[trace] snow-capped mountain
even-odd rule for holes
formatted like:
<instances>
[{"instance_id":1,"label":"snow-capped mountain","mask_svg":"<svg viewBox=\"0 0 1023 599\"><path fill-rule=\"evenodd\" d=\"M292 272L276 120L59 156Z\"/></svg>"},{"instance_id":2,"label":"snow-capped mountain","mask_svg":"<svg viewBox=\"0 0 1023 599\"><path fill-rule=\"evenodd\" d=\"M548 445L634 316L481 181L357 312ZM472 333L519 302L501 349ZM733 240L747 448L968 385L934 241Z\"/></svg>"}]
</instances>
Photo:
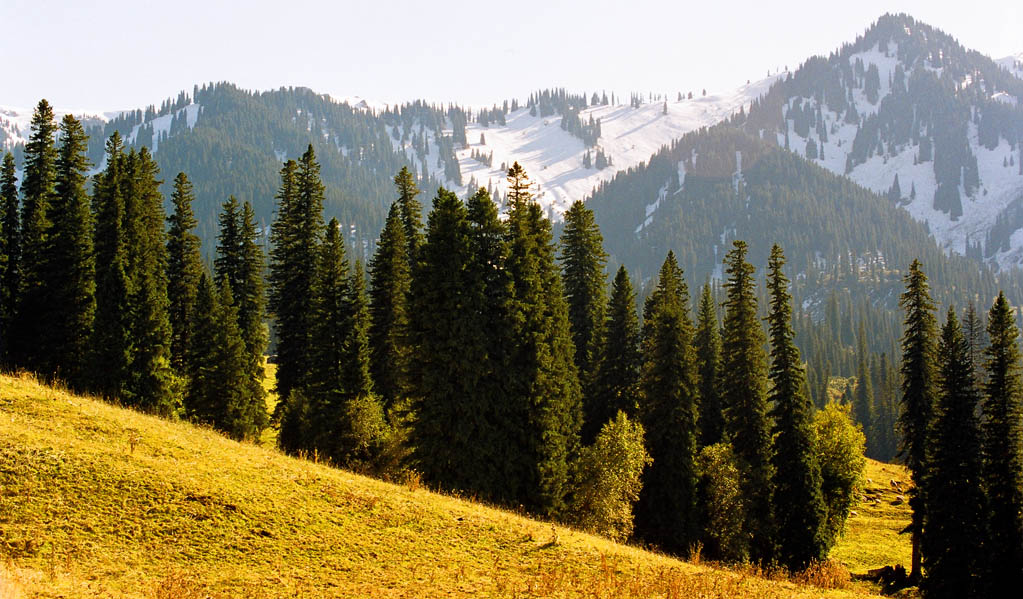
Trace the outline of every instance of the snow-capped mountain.
<instances>
[{"instance_id":1,"label":"snow-capped mountain","mask_svg":"<svg viewBox=\"0 0 1023 599\"><path fill-rule=\"evenodd\" d=\"M33 113L33 108L18 108L0 105L0 150L9 149L26 142L30 134L30 125ZM55 115L58 120L67 114L72 114L82 122L84 127L99 126L120 114L120 111L106 112L90 110L79 110L64 109L55 111Z\"/></svg>"}]
</instances>

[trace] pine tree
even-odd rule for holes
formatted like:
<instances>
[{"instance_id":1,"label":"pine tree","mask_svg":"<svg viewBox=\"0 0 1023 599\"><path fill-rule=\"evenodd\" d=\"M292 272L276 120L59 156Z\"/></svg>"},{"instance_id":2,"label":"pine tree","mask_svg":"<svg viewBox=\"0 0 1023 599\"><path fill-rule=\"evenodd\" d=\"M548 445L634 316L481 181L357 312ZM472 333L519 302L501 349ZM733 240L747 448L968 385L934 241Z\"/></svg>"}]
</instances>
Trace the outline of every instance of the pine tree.
<instances>
[{"instance_id":1,"label":"pine tree","mask_svg":"<svg viewBox=\"0 0 1023 599\"><path fill-rule=\"evenodd\" d=\"M549 221L545 218L539 205L531 201L527 175L517 163L508 171L509 197L512 206L508 219L509 271L514 289L510 315L514 323L513 334L518 343L512 350L508 376L517 418L526 417L514 424L523 433L522 444L525 473L522 502L529 510L548 516L558 515L565 509L571 463L577 454L582 420L581 394L574 359L571 335L561 279L556 265Z\"/></svg>"},{"instance_id":2,"label":"pine tree","mask_svg":"<svg viewBox=\"0 0 1023 599\"><path fill-rule=\"evenodd\" d=\"M584 403L585 408L583 434L584 438L589 434L595 434L592 427L596 425L601 427L622 412L631 419L635 420L638 413L641 390L639 386L642 357L640 350L640 331L636 308L636 296L627 272L624 266L620 266L614 279L606 313L605 333L596 372L596 382L591 400Z\"/></svg>"},{"instance_id":3,"label":"pine tree","mask_svg":"<svg viewBox=\"0 0 1023 599\"><path fill-rule=\"evenodd\" d=\"M48 376L54 375L44 362L48 355L48 349L39 343L50 324L47 319L49 299L46 283L50 271L48 263L48 235L50 228L50 207L55 195L57 151L54 140L57 129L52 109L46 100L41 100L33 113L30 138L25 146L23 163L24 169L21 191L19 286L16 301L16 316L11 331L11 348L16 357L15 362L24 367Z\"/></svg>"},{"instance_id":4,"label":"pine tree","mask_svg":"<svg viewBox=\"0 0 1023 599\"><path fill-rule=\"evenodd\" d=\"M4 156L0 178L0 365L9 366L9 339L15 319L18 282L18 271L20 259L20 249L19 202L14 157L8 151Z\"/></svg>"},{"instance_id":5,"label":"pine tree","mask_svg":"<svg viewBox=\"0 0 1023 599\"><path fill-rule=\"evenodd\" d=\"M175 179L171 200L174 210L168 218L167 264L168 296L169 304L168 313L172 328L171 351L171 363L176 371L184 372L186 353L191 344L192 324L196 303L196 296L203 266L200 255L201 240L193 232L198 223L192 210L194 199L192 184L184 173L178 173Z\"/></svg>"},{"instance_id":6,"label":"pine tree","mask_svg":"<svg viewBox=\"0 0 1023 599\"><path fill-rule=\"evenodd\" d=\"M911 494L913 549L911 579L920 580L921 572L920 538L926 511L924 480L927 464L926 460L927 432L930 425L936 390L935 352L936 326L934 315L935 308L930 296L927 279L918 260L914 260L905 278L906 290L900 298L900 304L906 313L904 333L902 339L902 395L900 405L901 409L898 422L903 435L900 451L910 472L914 487Z\"/></svg>"},{"instance_id":7,"label":"pine tree","mask_svg":"<svg viewBox=\"0 0 1023 599\"><path fill-rule=\"evenodd\" d=\"M575 363L583 391L584 415L594 411L587 406L593 401L596 365L602 341L606 307L604 270L606 262L606 254L603 249L603 240L592 212L578 199L565 214L565 227L560 240L561 252L559 259L562 265L562 275L568 307L569 320L575 349ZM584 434L582 442L586 444L592 443L605 421L589 423L584 421L583 431L590 434Z\"/></svg>"},{"instance_id":8,"label":"pine tree","mask_svg":"<svg viewBox=\"0 0 1023 599\"><path fill-rule=\"evenodd\" d=\"M725 429L739 462L742 484L742 495L746 510L746 534L750 540L750 556L757 562L768 563L774 558L774 536L772 506L772 481L774 477L772 464L771 431L767 416L767 362L764 333L757 315L757 303L754 286L754 267L746 262L747 244L737 239L725 258L727 278L725 285L727 293L722 339L722 372L728 373L721 385L722 401L725 408Z\"/></svg>"},{"instance_id":9,"label":"pine tree","mask_svg":"<svg viewBox=\"0 0 1023 599\"><path fill-rule=\"evenodd\" d=\"M921 540L926 574L923 586L927 597L967 598L988 596L982 590L987 578L986 568L992 555L985 546L986 530L985 498L981 478L981 445L976 413L980 396L970 359L968 343L964 337L954 310L950 309L939 343L937 364L939 373L936 400L927 451L927 493L936 500L929 501Z\"/></svg>"},{"instance_id":10,"label":"pine tree","mask_svg":"<svg viewBox=\"0 0 1023 599\"><path fill-rule=\"evenodd\" d=\"M1023 485L1023 376L1020 369L1019 335L1015 320L1015 311L1009 304L1003 293L999 294L989 313L987 331L990 338L990 345L985 352L987 377L983 401L982 447L984 462L983 474L988 503L988 533L984 551L991 574L990 587L991 596L1010 596L1023 585Z\"/></svg>"},{"instance_id":11,"label":"pine tree","mask_svg":"<svg viewBox=\"0 0 1023 599\"><path fill-rule=\"evenodd\" d=\"M54 373L72 388L82 390L86 387L87 359L95 312L95 278L91 216L89 200L85 187L89 163L86 157L87 137L80 123L70 114L62 119L56 170L55 194L51 201L49 218L51 225L48 234L45 262L47 266L43 286L47 299L43 336L38 343L46 352L39 361L44 371Z\"/></svg>"},{"instance_id":12,"label":"pine tree","mask_svg":"<svg viewBox=\"0 0 1023 599\"><path fill-rule=\"evenodd\" d=\"M279 416L287 407L292 391L303 387L309 364L310 332L312 327L313 271L310 266L316 263L318 246L322 237L324 225L322 219L323 187L319 177L319 167L311 144L299 162L288 161L281 170L281 185L277 198L279 203L276 218L271 228L270 275L270 309L275 317L274 323L278 341L277 350L277 390L280 401L275 416ZM286 436L282 434L280 441L284 449L295 450L299 448L288 446Z\"/></svg>"},{"instance_id":13,"label":"pine tree","mask_svg":"<svg viewBox=\"0 0 1023 599\"><path fill-rule=\"evenodd\" d=\"M694 343L698 368L700 407L698 426L701 446L714 445L722 440L724 424L723 407L721 401L720 387L721 367L721 345L720 330L709 282L702 289L699 305Z\"/></svg>"},{"instance_id":14,"label":"pine tree","mask_svg":"<svg viewBox=\"0 0 1023 599\"><path fill-rule=\"evenodd\" d=\"M409 361L412 356L412 348L409 344L408 299L411 283L406 239L398 202L392 204L377 244L377 250L369 264L370 280L370 320L369 339L371 350L371 370L374 384L387 411L408 394Z\"/></svg>"},{"instance_id":15,"label":"pine tree","mask_svg":"<svg viewBox=\"0 0 1023 599\"><path fill-rule=\"evenodd\" d=\"M826 514L821 488L821 474L814 447L813 407L805 392L805 374L799 351L795 344L792 326L792 300L788 290L789 281L782 271L785 260L781 248L774 245L769 259L767 284L770 295L770 312L768 317L771 351L770 379L772 384L769 400L772 405L774 448L774 501L777 530L777 560L792 572L802 570L827 556L828 546L824 529Z\"/></svg>"},{"instance_id":16,"label":"pine tree","mask_svg":"<svg viewBox=\"0 0 1023 599\"><path fill-rule=\"evenodd\" d=\"M406 252L409 262L411 270L418 259L419 249L423 243L422 222L421 224L422 207L416 197L420 192L413 176L407 167L403 167L394 178L394 182L398 189L398 197L397 202L404 228L406 247Z\"/></svg>"},{"instance_id":17,"label":"pine tree","mask_svg":"<svg viewBox=\"0 0 1023 599\"><path fill-rule=\"evenodd\" d=\"M230 284L225 281L219 291L204 271L198 284L193 322L193 332L186 361L188 381L183 403L186 417L199 422L208 424L236 439L253 438L260 429L251 420L252 398L250 394L249 377L246 367L244 343L237 322L237 312L230 290Z\"/></svg>"},{"instance_id":18,"label":"pine tree","mask_svg":"<svg viewBox=\"0 0 1023 599\"><path fill-rule=\"evenodd\" d=\"M693 327L689 317L689 295L687 286L673 254L670 250L661 268L657 286L644 305L643 354L641 385L643 393L640 408L648 450L653 463L647 471L636 512L636 527L639 535L669 551L677 553L685 552L697 540L701 529L697 510L697 477L695 459L697 444L697 385L696 358L692 343Z\"/></svg>"},{"instance_id":19,"label":"pine tree","mask_svg":"<svg viewBox=\"0 0 1023 599\"><path fill-rule=\"evenodd\" d=\"M974 303L970 301L964 313L962 327L969 351L970 361L978 385L982 385L983 356L988 344L983 316L977 313Z\"/></svg>"},{"instance_id":20,"label":"pine tree","mask_svg":"<svg viewBox=\"0 0 1023 599\"><path fill-rule=\"evenodd\" d=\"M126 243L123 222L125 212L122 183L125 158L121 137L116 131L106 142L106 168L95 181L93 192L94 242L96 281L96 312L91 346L90 367L90 385L95 392L107 399L117 399L125 394L132 367L130 320L129 282L126 270Z\"/></svg>"}]
</instances>

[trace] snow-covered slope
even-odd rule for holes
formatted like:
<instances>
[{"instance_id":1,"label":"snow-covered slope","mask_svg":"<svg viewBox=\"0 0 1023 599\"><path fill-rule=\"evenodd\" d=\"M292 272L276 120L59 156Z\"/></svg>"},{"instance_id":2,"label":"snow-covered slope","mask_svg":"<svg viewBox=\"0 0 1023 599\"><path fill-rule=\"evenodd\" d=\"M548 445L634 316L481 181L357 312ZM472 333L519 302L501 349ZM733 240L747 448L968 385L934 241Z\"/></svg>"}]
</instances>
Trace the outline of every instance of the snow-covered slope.
<instances>
[{"instance_id":1,"label":"snow-covered slope","mask_svg":"<svg viewBox=\"0 0 1023 599\"><path fill-rule=\"evenodd\" d=\"M30 125L34 109L19 108L6 106L0 106L0 150L9 149L18 144L26 142L30 134ZM119 115L121 111L107 112L88 110L55 110L55 116L58 120L67 114L71 114L77 117L85 126L100 125Z\"/></svg>"},{"instance_id":2,"label":"snow-covered slope","mask_svg":"<svg viewBox=\"0 0 1023 599\"><path fill-rule=\"evenodd\" d=\"M995 62L1016 76L1016 77L1023 78L1023 52L1009 56L996 60Z\"/></svg>"},{"instance_id":3,"label":"snow-covered slope","mask_svg":"<svg viewBox=\"0 0 1023 599\"><path fill-rule=\"evenodd\" d=\"M505 126L495 124L485 127L476 122L467 123L466 130L467 146L455 149L462 177L462 186L448 180L449 185L466 194L474 186L484 187L503 197L505 192L507 167L517 160L535 184L539 202L555 220L576 200L584 200L601 181L610 179L620 170L627 169L647 160L660 148L692 130L716 124L744 107L767 91L780 75L775 75L728 92L667 102L667 112L663 100L645 103L637 108L627 105L595 105L580 111L579 117L582 122L601 120L601 135L596 146L588 149L581 139L562 129L560 115L545 117L531 116L528 109L522 108L507 114ZM425 168L439 180L445 180L443 166L438 165L437 142L431 132L427 131L430 151L422 165L411 147L405 147L406 155L422 173ZM592 158L599 150L609 159L610 165L603 169L584 167L584 157L589 149ZM396 149L401 147L394 134L391 138ZM473 158L474 154L485 157L485 162Z\"/></svg>"},{"instance_id":4,"label":"snow-covered slope","mask_svg":"<svg viewBox=\"0 0 1023 599\"><path fill-rule=\"evenodd\" d=\"M827 133L825 142L812 127L806 138L794 132L794 119L788 119L788 142L791 150L806 157L809 138L823 153L813 161L838 174L846 174L857 183L880 193L889 193L898 174L902 206L917 220L926 223L939 244L948 251L965 254L968 244L982 243L998 217L1014 202L1023 198L1023 176L1019 173L1020 147L1012 148L1005 138L991 151L979 143L976 122L969 122L967 136L970 151L976 158L980 181L979 189L971 194L960 184L963 214L957 218L933 207L937 184L934 161L917 161L918 147L910 143L900 147L888 146L885 152L872 152L870 157L848 170L847 158L852 151L860 123L849 123L843 116L815 98L790 98L785 108L790 108L799 100L813 109L820 108ZM869 103L863 88L852 90L851 98L861 119L877 113L885 97L891 93L891 83L897 64L898 45L890 43L884 51L878 46L848 56L850 67L859 59L867 70L875 64L879 73L880 88L877 103ZM990 259L1002 267L1023 265L1023 230L1014 236L1009 250L996 252ZM994 89L990 98L1016 107L1023 100L1000 89ZM1004 66L1013 66L1012 57L999 62ZM785 135L779 133L778 144L785 144ZM971 83L967 75L964 85Z\"/></svg>"}]
</instances>

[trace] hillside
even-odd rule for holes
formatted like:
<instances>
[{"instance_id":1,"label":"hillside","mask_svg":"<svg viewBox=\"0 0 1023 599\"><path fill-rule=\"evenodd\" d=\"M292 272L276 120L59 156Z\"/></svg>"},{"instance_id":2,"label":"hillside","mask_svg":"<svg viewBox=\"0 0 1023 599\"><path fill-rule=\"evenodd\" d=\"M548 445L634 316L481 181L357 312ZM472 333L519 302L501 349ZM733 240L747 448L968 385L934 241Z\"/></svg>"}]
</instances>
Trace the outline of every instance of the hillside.
<instances>
[{"instance_id":1,"label":"hillside","mask_svg":"<svg viewBox=\"0 0 1023 599\"><path fill-rule=\"evenodd\" d=\"M32 597L230 597L443 596L666 597L853 597L853 589L827 591L671 559L456 498L430 493L413 483L393 485L286 456L268 449L232 442L209 430L161 420L38 385L31 378L0 376L0 554L6 561L0 580ZM874 515L856 516L836 555L846 554L853 569L881 565L859 550L887 537L858 537L873 529Z\"/></svg>"}]
</instances>

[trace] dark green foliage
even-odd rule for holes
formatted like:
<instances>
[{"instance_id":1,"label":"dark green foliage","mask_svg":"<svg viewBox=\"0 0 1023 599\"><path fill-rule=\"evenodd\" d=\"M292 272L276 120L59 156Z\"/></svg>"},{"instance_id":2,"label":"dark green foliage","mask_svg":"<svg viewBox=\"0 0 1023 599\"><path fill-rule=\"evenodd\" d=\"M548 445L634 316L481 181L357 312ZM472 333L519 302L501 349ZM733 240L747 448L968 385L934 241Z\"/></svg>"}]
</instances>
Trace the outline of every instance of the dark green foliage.
<instances>
[{"instance_id":1,"label":"dark green foliage","mask_svg":"<svg viewBox=\"0 0 1023 599\"><path fill-rule=\"evenodd\" d=\"M125 157L121 138L116 132L107 142L106 169L96 177L93 188L93 214L95 225L94 241L96 280L96 314L91 346L90 387L105 399L117 399L125 394L131 368L130 305L123 220L125 212L121 183Z\"/></svg>"},{"instance_id":2,"label":"dark green foliage","mask_svg":"<svg viewBox=\"0 0 1023 599\"><path fill-rule=\"evenodd\" d=\"M227 282L221 284L219 294L207 275L203 273L198 284L190 345L186 360L188 380L184 401L184 415L193 420L210 425L236 439L250 439L257 436L265 419L265 404L260 405L262 398L254 395L246 363L245 348L237 322L237 310Z\"/></svg>"},{"instance_id":3,"label":"dark green foliage","mask_svg":"<svg viewBox=\"0 0 1023 599\"><path fill-rule=\"evenodd\" d=\"M508 221L508 270L512 279L513 297L511 304L512 336L517 342L511 349L507 374L508 386L512 396L513 428L521 432L522 488L522 504L534 512L553 517L564 510L570 475L570 466L578 450L582 417L581 394L574 359L574 352L561 279L556 266L550 226L539 205L532 201L528 177L517 163L508 172L508 195L511 205Z\"/></svg>"},{"instance_id":4,"label":"dark green foliage","mask_svg":"<svg viewBox=\"0 0 1023 599\"><path fill-rule=\"evenodd\" d=\"M774 448L774 512L776 524L777 561L791 571L798 571L826 557L829 547L824 530L826 513L821 492L820 466L815 455L812 405L805 393L805 377L803 364L793 338L791 297L788 290L789 281L782 271L785 261L781 248L775 244L769 261L767 286L770 293L769 333L771 349L770 379L772 384L769 399L772 405Z\"/></svg>"},{"instance_id":5,"label":"dark green foliage","mask_svg":"<svg viewBox=\"0 0 1023 599\"><path fill-rule=\"evenodd\" d=\"M725 562L743 562L748 560L748 541L745 536L743 522L745 513L737 459L730 445L725 442L702 447L697 459L700 475L700 493L704 522L703 542L707 554Z\"/></svg>"},{"instance_id":6,"label":"dark green foliage","mask_svg":"<svg viewBox=\"0 0 1023 599\"><path fill-rule=\"evenodd\" d=\"M72 388L81 390L86 387L87 363L95 313L95 277L93 247L93 228L89 199L85 187L89 164L85 156L87 139L80 123L70 114L62 120L56 170L55 194L51 200L49 215L51 226L48 232L44 288L46 293L45 317L38 345L47 352L39 359L44 372L53 373Z\"/></svg>"},{"instance_id":7,"label":"dark green foliage","mask_svg":"<svg viewBox=\"0 0 1023 599\"><path fill-rule=\"evenodd\" d=\"M570 326L575 349L575 363L583 391L584 414L589 415L593 410L587 406L593 401L596 367L602 342L606 303L605 293L606 279L604 271L606 257L600 232L594 221L593 213L578 199L565 214L565 226L560 240L561 252L559 258L562 265L562 277L565 290ZM590 444L605 421L584 422L582 443Z\"/></svg>"},{"instance_id":8,"label":"dark green foliage","mask_svg":"<svg viewBox=\"0 0 1023 599\"><path fill-rule=\"evenodd\" d=\"M418 258L418 253L423 241L422 225L421 223L422 207L416 197L420 192L413 176L407 167L403 167L394 178L394 182L398 189L399 195L396 201L400 211L400 216L404 229L408 260L412 269Z\"/></svg>"},{"instance_id":9,"label":"dark green foliage","mask_svg":"<svg viewBox=\"0 0 1023 599\"><path fill-rule=\"evenodd\" d=\"M913 513L913 560L911 577L920 578L921 555L919 549L919 537L924 521L926 508L924 487L925 482L927 435L931 420L936 391L935 355L936 351L936 324L934 314L934 305L931 299L927 279L919 262L914 260L905 279L906 289L899 301L906 313L904 334L902 340L902 387L901 410L898 422L904 436L900 451L910 472L914 485L910 502Z\"/></svg>"},{"instance_id":10,"label":"dark green foliage","mask_svg":"<svg viewBox=\"0 0 1023 599\"><path fill-rule=\"evenodd\" d=\"M175 178L171 202L174 210L168 218L167 248L168 312L172 328L171 349L171 362L175 370L183 372L187 350L191 346L192 324L199 281L202 271L200 252L200 240L194 233L197 222L192 210L193 196L192 185L184 173L179 173Z\"/></svg>"},{"instance_id":11,"label":"dark green foliage","mask_svg":"<svg viewBox=\"0 0 1023 599\"><path fill-rule=\"evenodd\" d=\"M693 326L689 316L689 291L672 252L670 251L661 269L657 286L644 305L642 387L640 413L647 436L647 447L653 462L646 474L636 515L638 535L668 551L679 553L687 551L698 538L701 530L697 500L697 474L696 470L698 385L695 354L692 343Z\"/></svg>"},{"instance_id":12,"label":"dark green foliage","mask_svg":"<svg viewBox=\"0 0 1023 599\"><path fill-rule=\"evenodd\" d=\"M131 369L120 399L125 403L147 411L167 415L172 414L178 407L178 384L170 365L171 330L169 321L166 270L167 263L163 199L159 189L158 168L147 149L143 148L139 153L129 152L124 161L121 184L124 201L123 229L124 235L125 272L128 282L130 348Z\"/></svg>"},{"instance_id":13,"label":"dark green foliage","mask_svg":"<svg viewBox=\"0 0 1023 599\"><path fill-rule=\"evenodd\" d=\"M693 342L696 350L699 386L699 418L698 425L700 446L706 446L721 442L723 437L724 421L723 409L720 391L721 363L721 341L719 325L709 283L703 287L699 301L696 330Z\"/></svg>"},{"instance_id":14,"label":"dark green foliage","mask_svg":"<svg viewBox=\"0 0 1023 599\"><path fill-rule=\"evenodd\" d=\"M47 376L54 374L46 363L48 349L40 344L47 321L49 300L47 287L48 269L48 235L50 228L50 205L55 195L57 151L54 140L57 129L52 108L46 100L41 100L33 113L30 138L24 149L24 174L21 187L21 194L19 284L16 301L16 316L10 334L12 351L19 365Z\"/></svg>"},{"instance_id":15,"label":"dark green foliage","mask_svg":"<svg viewBox=\"0 0 1023 599\"><path fill-rule=\"evenodd\" d=\"M1018 342L1019 333L1015 321L1015 310L1011 307L1003 294L999 294L989 313L987 331L990 338L990 345L985 352L987 379L984 390L982 436L984 486L987 492L989 536L985 548L991 575L989 590L994 597L1013 593L1023 585L1023 491L1023 379L1021 375Z\"/></svg>"},{"instance_id":16,"label":"dark green foliage","mask_svg":"<svg viewBox=\"0 0 1023 599\"><path fill-rule=\"evenodd\" d=\"M857 421L862 427L867 437L867 455L872 458L879 459L879 452L877 446L881 436L873 431L876 420L876 414L872 378L867 363L869 357L867 353L866 334L864 322L861 320L857 336L859 360L858 360L856 392L854 398L854 415Z\"/></svg>"},{"instance_id":17,"label":"dark green foliage","mask_svg":"<svg viewBox=\"0 0 1023 599\"><path fill-rule=\"evenodd\" d=\"M0 172L0 365L10 365L9 340L16 312L16 306L20 252L19 200L13 154L7 152L4 156L2 168Z\"/></svg>"},{"instance_id":18,"label":"dark green foliage","mask_svg":"<svg viewBox=\"0 0 1023 599\"><path fill-rule=\"evenodd\" d=\"M727 279L725 286L727 293L722 340L722 371L727 374L721 385L722 400L725 410L725 430L737 458L741 475L743 499L746 509L745 527L750 543L750 558L757 562L768 563L774 558L774 530L772 508L772 481L774 477L772 464L771 429L767 415L767 362L764 333L757 315L757 302L754 286L754 267L746 262L747 246L743 241L735 241L725 260Z\"/></svg>"},{"instance_id":19,"label":"dark green foliage","mask_svg":"<svg viewBox=\"0 0 1023 599\"><path fill-rule=\"evenodd\" d=\"M585 439L588 430L593 435L592 425L609 422L620 411L634 420L638 414L640 393L640 371L642 360L640 349L640 329L636 309L636 296L625 267L620 266L612 284L611 294L606 312L605 333L597 367L595 386L592 395L584 404L585 411L583 431Z\"/></svg>"},{"instance_id":20,"label":"dark green foliage","mask_svg":"<svg viewBox=\"0 0 1023 599\"><path fill-rule=\"evenodd\" d=\"M921 542L926 576L923 585L926 597L951 598L985 597L984 586L988 579L987 568L993 556L985 546L987 516L981 473L982 466L980 436L976 414L980 396L969 353L969 346L963 334L954 310L950 309L939 343L937 361L938 370L937 393L927 452L928 465L926 490L928 499Z\"/></svg>"},{"instance_id":21,"label":"dark green foliage","mask_svg":"<svg viewBox=\"0 0 1023 599\"><path fill-rule=\"evenodd\" d=\"M282 169L277 215L271 230L272 251L270 257L270 310L273 314L277 343L277 391L280 398L290 398L292 390L303 386L309 365L309 339L312 326L313 270L310 266L317 263L317 249L323 234L322 208L323 186L319 179L319 167L311 145L298 163L289 160ZM280 401L278 410L284 410L288 401ZM282 448L295 449L282 444L287 441L281 436Z\"/></svg>"},{"instance_id":22,"label":"dark green foliage","mask_svg":"<svg viewBox=\"0 0 1023 599\"><path fill-rule=\"evenodd\" d=\"M469 228L465 206L453 193L440 188L427 221L425 241L419 255L419 266L413 276L410 319L411 337L418 354L411 371L413 409L415 418L411 434L414 463L427 481L447 489L476 492L485 497L517 497L518 481L508 477L515 455L497 462L489 458L490 451L508 451L509 447L493 447L479 441L487 436L498 406L497 399L479 395L473 385L483 377L477 361L482 357L467 350L467 343L480 341L468 337L468 304L467 270L471 261ZM518 437L520 422L509 421L503 424Z\"/></svg>"},{"instance_id":23,"label":"dark green foliage","mask_svg":"<svg viewBox=\"0 0 1023 599\"><path fill-rule=\"evenodd\" d=\"M377 250L369 264L370 280L370 321L369 338L371 350L371 370L374 383L386 411L407 395L409 364L412 354L408 336L409 319L408 305L411 282L407 244L399 206L396 201L391 208L377 244Z\"/></svg>"}]
</instances>

